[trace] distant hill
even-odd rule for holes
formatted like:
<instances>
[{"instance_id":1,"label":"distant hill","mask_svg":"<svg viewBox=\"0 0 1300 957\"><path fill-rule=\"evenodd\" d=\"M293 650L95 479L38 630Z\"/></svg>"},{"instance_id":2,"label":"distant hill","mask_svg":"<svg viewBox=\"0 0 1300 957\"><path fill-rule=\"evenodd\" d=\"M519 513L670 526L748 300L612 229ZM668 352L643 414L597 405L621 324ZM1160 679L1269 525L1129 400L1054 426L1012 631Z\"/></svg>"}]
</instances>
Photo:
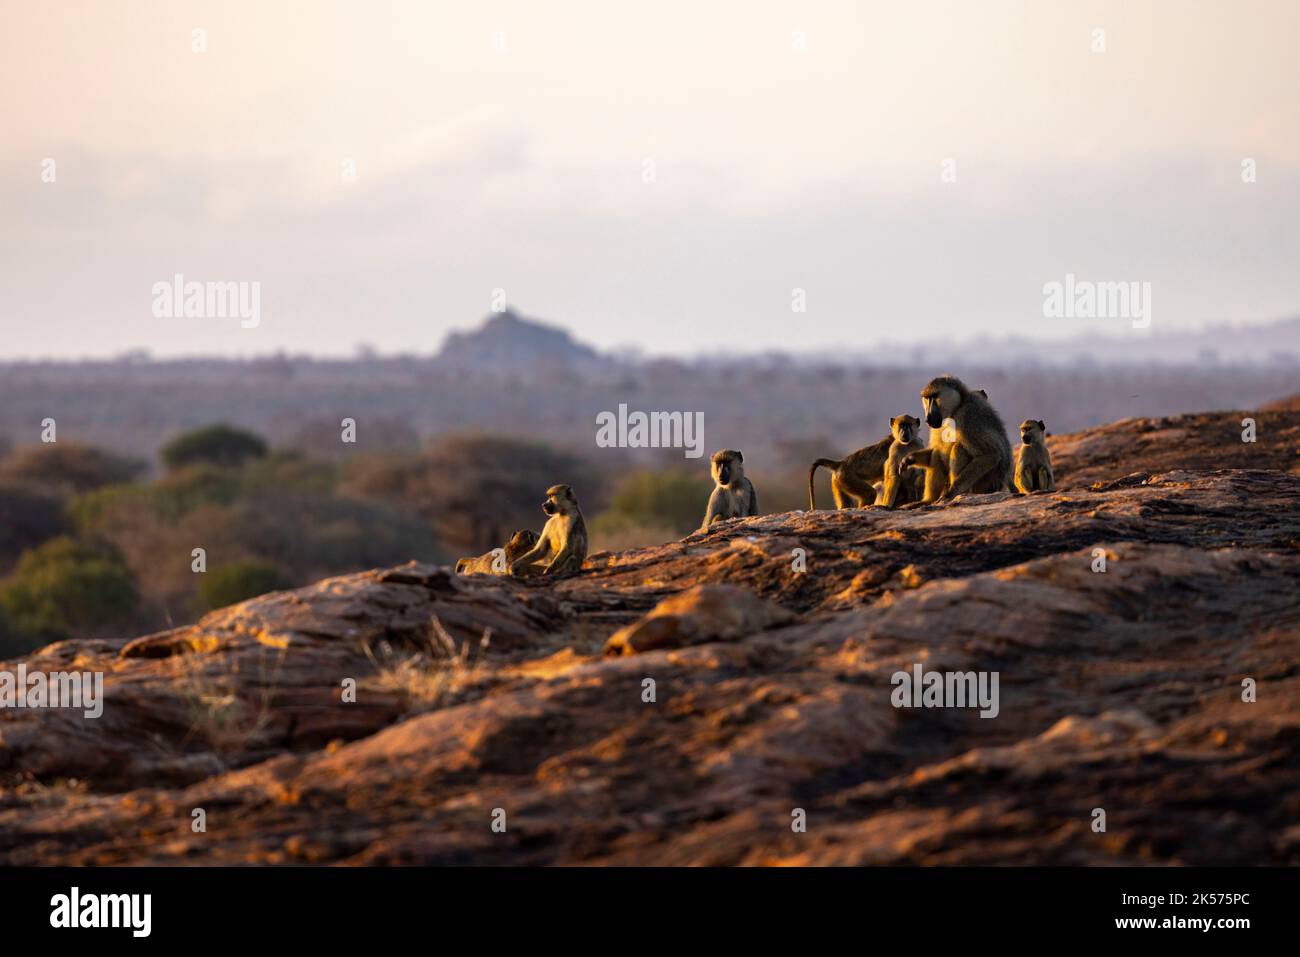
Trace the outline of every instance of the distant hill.
<instances>
[{"instance_id":1,"label":"distant hill","mask_svg":"<svg viewBox=\"0 0 1300 957\"><path fill-rule=\"evenodd\" d=\"M1098 337L1045 347L1025 340L956 344L919 340L905 347L817 356L793 353L637 359L603 353L556 326L507 311L447 337L437 355L374 355L329 359L279 354L246 360L224 358L0 363L0 446L37 443L44 418L56 418L60 437L125 455L151 458L163 442L186 430L220 421L257 432L272 444L333 456L416 447L426 439L463 429L525 436L566 449L592 452L595 416L625 403L633 410L689 410L703 413L710 447L742 448L749 462L771 469L854 448L880 437L891 415L919 411L919 388L936 373L951 372L988 391L1008 424L1041 417L1057 435L1129 417L1175 415L1188 408L1253 410L1296 392L1300 350L1300 318L1272 324L1139 338ZM675 450L627 450L626 462L684 462ZM339 422L349 416L363 425L357 446L338 443Z\"/></svg>"},{"instance_id":2,"label":"distant hill","mask_svg":"<svg viewBox=\"0 0 1300 957\"><path fill-rule=\"evenodd\" d=\"M540 364L567 363L584 369L607 365L612 361L594 349L578 342L564 328L524 318L510 309L502 313L490 315L479 329L469 332L453 332L448 335L434 361L440 366L458 368L488 367L496 370L525 368Z\"/></svg>"}]
</instances>

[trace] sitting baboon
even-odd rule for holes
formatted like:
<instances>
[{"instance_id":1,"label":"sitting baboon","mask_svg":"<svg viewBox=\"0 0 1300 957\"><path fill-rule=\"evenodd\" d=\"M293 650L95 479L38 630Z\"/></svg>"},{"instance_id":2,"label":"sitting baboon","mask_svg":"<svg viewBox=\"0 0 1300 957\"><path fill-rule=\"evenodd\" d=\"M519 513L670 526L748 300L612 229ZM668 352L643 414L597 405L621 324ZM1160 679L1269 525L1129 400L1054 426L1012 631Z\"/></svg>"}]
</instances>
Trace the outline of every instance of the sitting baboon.
<instances>
[{"instance_id":1,"label":"sitting baboon","mask_svg":"<svg viewBox=\"0 0 1300 957\"><path fill-rule=\"evenodd\" d=\"M906 455L903 460L903 468L923 471L923 489L918 499L903 507L912 508L935 501L942 497L948 488L950 462L955 430L947 423L938 428L931 427L926 449ZM978 388L975 393L987 400L987 392Z\"/></svg>"},{"instance_id":2,"label":"sitting baboon","mask_svg":"<svg viewBox=\"0 0 1300 957\"><path fill-rule=\"evenodd\" d=\"M716 521L758 515L756 491L752 482L745 475L742 453L736 450L722 449L712 455L710 469L715 485L708 502L704 519L700 530L706 530Z\"/></svg>"},{"instance_id":3,"label":"sitting baboon","mask_svg":"<svg viewBox=\"0 0 1300 957\"><path fill-rule=\"evenodd\" d=\"M931 467L937 466L935 444L935 431L939 432L940 450L947 445L948 465L947 487L937 498L941 500L968 493L986 493L1007 490L1012 482L1012 460L1010 444L1002 421L980 390L970 390L957 377L941 376L930 381L921 392L926 421L930 427L932 448L908 457L909 464L921 465L927 456Z\"/></svg>"},{"instance_id":4,"label":"sitting baboon","mask_svg":"<svg viewBox=\"0 0 1300 957\"><path fill-rule=\"evenodd\" d=\"M546 561L543 574L550 576L571 574L579 571L587 555L588 543L585 521L573 491L568 485L555 485L548 489L543 509L550 517L546 522L536 546L510 564L512 574L524 573L537 562Z\"/></svg>"},{"instance_id":5,"label":"sitting baboon","mask_svg":"<svg viewBox=\"0 0 1300 957\"><path fill-rule=\"evenodd\" d=\"M1020 425L1022 444L1016 449L1014 474L1015 486L1022 493L1027 494L1037 491L1053 491L1055 486L1050 454L1045 443L1045 423L1041 420L1027 420Z\"/></svg>"},{"instance_id":6,"label":"sitting baboon","mask_svg":"<svg viewBox=\"0 0 1300 957\"><path fill-rule=\"evenodd\" d=\"M903 461L910 453L923 450L923 446L916 440L920 422L916 417L903 414L890 419L893 438L883 470L882 485L874 504L891 508L921 499L917 478L909 471L904 470Z\"/></svg>"}]
</instances>

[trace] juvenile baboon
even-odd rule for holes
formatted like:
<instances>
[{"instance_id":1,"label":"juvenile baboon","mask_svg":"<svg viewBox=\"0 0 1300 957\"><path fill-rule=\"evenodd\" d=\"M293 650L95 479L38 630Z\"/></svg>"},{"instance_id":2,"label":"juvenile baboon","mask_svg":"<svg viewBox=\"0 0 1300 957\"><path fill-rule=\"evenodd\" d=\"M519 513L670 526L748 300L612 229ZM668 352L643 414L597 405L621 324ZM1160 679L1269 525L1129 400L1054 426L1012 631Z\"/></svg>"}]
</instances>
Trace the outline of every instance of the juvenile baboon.
<instances>
[{"instance_id":1,"label":"juvenile baboon","mask_svg":"<svg viewBox=\"0 0 1300 957\"><path fill-rule=\"evenodd\" d=\"M1014 476L1015 486L1021 493L1028 494L1035 491L1053 491L1055 486L1050 454L1045 443L1045 423L1041 420L1026 419L1020 426L1022 444L1016 449Z\"/></svg>"},{"instance_id":2,"label":"juvenile baboon","mask_svg":"<svg viewBox=\"0 0 1300 957\"><path fill-rule=\"evenodd\" d=\"M909 504L927 504L937 500L946 492L948 485L948 473L952 444L944 439L944 428L932 429L929 434L928 447L920 451L911 453L905 456L901 464L904 469L925 471L922 481L922 492L919 502Z\"/></svg>"},{"instance_id":3,"label":"juvenile baboon","mask_svg":"<svg viewBox=\"0 0 1300 957\"><path fill-rule=\"evenodd\" d=\"M535 545L538 540L537 534L529 529L517 530L502 550L503 554L498 562L498 550L494 549L480 556L472 558L463 558L457 561L455 568L456 573L460 575L471 574L488 574L503 575L509 572L511 564Z\"/></svg>"},{"instance_id":4,"label":"juvenile baboon","mask_svg":"<svg viewBox=\"0 0 1300 957\"><path fill-rule=\"evenodd\" d=\"M809 510L816 510L814 477L818 468L825 467L830 470L832 492L837 509L866 506L875 503L878 491L874 484L882 482L885 466L894 438L891 419L891 433L878 442L858 450L841 460L818 458L810 466L808 476L809 498Z\"/></svg>"},{"instance_id":5,"label":"juvenile baboon","mask_svg":"<svg viewBox=\"0 0 1300 957\"><path fill-rule=\"evenodd\" d=\"M961 494L995 492L1009 489L1012 479L1012 459L1010 445L1002 421L985 396L979 390L970 390L957 377L941 376L930 381L921 392L927 423L933 430L943 430L939 441L952 444L949 451L948 486L938 498L947 499ZM951 420L951 429L943 429L946 420ZM930 462L934 464L933 448Z\"/></svg>"},{"instance_id":6,"label":"juvenile baboon","mask_svg":"<svg viewBox=\"0 0 1300 957\"><path fill-rule=\"evenodd\" d=\"M902 464L905 457L914 452L923 451L924 447L917 439L920 422L916 417L904 414L890 420L893 438L883 470L883 484L874 504L891 508L919 499L916 480L910 472L905 472Z\"/></svg>"},{"instance_id":7,"label":"juvenile baboon","mask_svg":"<svg viewBox=\"0 0 1300 957\"><path fill-rule=\"evenodd\" d=\"M579 571L587 555L588 541L585 522L576 498L570 486L561 484L549 487L542 510L550 516L535 546L510 565L511 574L526 574L534 564L545 561L543 575L565 575Z\"/></svg>"},{"instance_id":8,"label":"juvenile baboon","mask_svg":"<svg viewBox=\"0 0 1300 957\"><path fill-rule=\"evenodd\" d=\"M711 457L711 472L715 485L708 502L706 513L700 530L707 530L714 521L757 515L758 509L755 489L751 481L745 476L742 453L736 450L722 449Z\"/></svg>"}]
</instances>

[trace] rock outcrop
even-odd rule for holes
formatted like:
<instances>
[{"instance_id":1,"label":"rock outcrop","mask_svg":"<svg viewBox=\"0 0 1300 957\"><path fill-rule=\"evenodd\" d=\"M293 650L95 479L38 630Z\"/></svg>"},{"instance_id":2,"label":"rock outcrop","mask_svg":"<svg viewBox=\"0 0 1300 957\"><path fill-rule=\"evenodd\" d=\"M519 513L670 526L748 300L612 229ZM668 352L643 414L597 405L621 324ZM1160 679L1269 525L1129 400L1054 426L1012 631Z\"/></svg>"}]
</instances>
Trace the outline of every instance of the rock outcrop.
<instances>
[{"instance_id":1,"label":"rock outcrop","mask_svg":"<svg viewBox=\"0 0 1300 957\"><path fill-rule=\"evenodd\" d=\"M1131 421L1050 440L1062 488L1053 494L976 496L928 509L795 512L734 521L656 548L592 556L581 574L559 582L452 576L445 568L413 565L352 575L222 609L190 627L134 640L60 642L25 659L27 669L104 671L107 701L100 719L57 710L0 711L0 864L352 863L903 864L1300 863L1300 411L1260 414L1256 444L1241 442L1241 412ZM894 675L916 671L999 676L996 717L974 707L896 707ZM190 827L202 807L207 831Z\"/></svg>"}]
</instances>

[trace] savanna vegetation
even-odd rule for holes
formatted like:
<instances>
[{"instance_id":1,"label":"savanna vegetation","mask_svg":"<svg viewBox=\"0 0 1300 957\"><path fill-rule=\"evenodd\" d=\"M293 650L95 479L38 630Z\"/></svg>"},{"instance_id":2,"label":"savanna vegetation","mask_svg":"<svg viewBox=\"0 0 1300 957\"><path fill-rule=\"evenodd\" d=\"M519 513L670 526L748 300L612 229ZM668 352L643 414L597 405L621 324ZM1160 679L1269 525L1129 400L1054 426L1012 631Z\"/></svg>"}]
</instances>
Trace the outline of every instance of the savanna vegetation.
<instances>
[{"instance_id":1,"label":"savanna vegetation","mask_svg":"<svg viewBox=\"0 0 1300 957\"><path fill-rule=\"evenodd\" d=\"M308 584L324 577L412 560L447 562L497 546L519 528L541 529L544 490L559 481L577 489L591 532L591 551L617 550L673 540L698 528L710 490L706 459L657 471L581 456L540 442L491 434L449 434L426 445L342 455L317 443L278 447L247 430L216 424L172 436L158 451L156 464L69 442L0 449L0 659L67 638L121 637L186 624L207 612L263 593ZM800 506L798 481L779 482L758 478L763 511Z\"/></svg>"}]
</instances>

